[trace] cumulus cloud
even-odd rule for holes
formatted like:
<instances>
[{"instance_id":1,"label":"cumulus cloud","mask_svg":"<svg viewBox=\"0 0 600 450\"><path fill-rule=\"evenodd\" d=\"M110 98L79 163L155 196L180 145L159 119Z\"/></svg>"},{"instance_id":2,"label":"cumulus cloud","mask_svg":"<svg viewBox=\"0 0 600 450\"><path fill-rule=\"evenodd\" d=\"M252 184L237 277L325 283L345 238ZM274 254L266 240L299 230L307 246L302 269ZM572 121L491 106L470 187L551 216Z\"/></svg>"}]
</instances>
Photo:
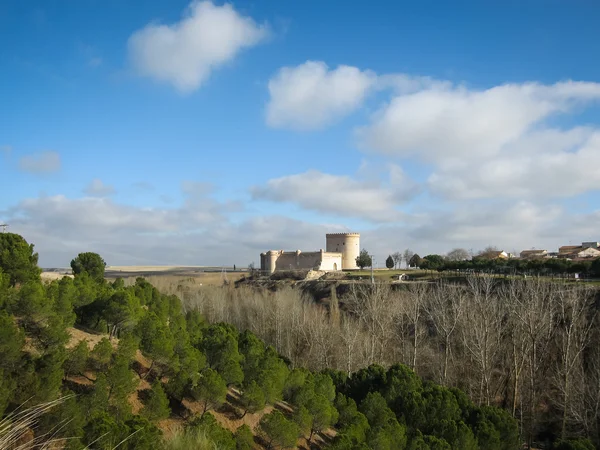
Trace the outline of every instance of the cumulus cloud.
<instances>
[{"instance_id":1,"label":"cumulus cloud","mask_svg":"<svg viewBox=\"0 0 600 450\"><path fill-rule=\"evenodd\" d=\"M388 104L375 114L371 125L358 130L359 141L363 147L388 155L399 156L415 156L429 162L451 161L464 158L483 159L496 155L506 146L518 140L535 125L554 114L567 112L581 102L600 99L600 83L564 82L548 86L532 83L503 85L480 91L467 89L463 86L451 87L443 85L405 95L397 95Z\"/></svg>"},{"instance_id":2,"label":"cumulus cloud","mask_svg":"<svg viewBox=\"0 0 600 450\"><path fill-rule=\"evenodd\" d=\"M390 172L390 182L385 185L378 181L358 180L348 176L333 175L313 170L298 174L272 179L262 186L256 186L251 189L252 198L274 201L294 203L305 209L346 217L356 217L375 222L387 222L401 219L403 215L397 208L399 204L403 203L418 193L418 186L397 166L393 166Z\"/></svg>"},{"instance_id":3,"label":"cumulus cloud","mask_svg":"<svg viewBox=\"0 0 600 450\"><path fill-rule=\"evenodd\" d=\"M109 196L115 193L115 190L113 186L104 184L100 179L93 179L84 191L87 195L95 197L104 197Z\"/></svg>"},{"instance_id":4,"label":"cumulus cloud","mask_svg":"<svg viewBox=\"0 0 600 450\"><path fill-rule=\"evenodd\" d=\"M231 60L242 50L256 45L265 39L268 34L267 25L259 25L252 18L243 16L229 4L218 6L209 1L193 1L188 7L183 17L179 22L168 25L152 23L134 33L128 40L129 56L134 67L141 75L172 84L182 93L188 93L197 89L207 80L211 72Z\"/></svg>"},{"instance_id":5,"label":"cumulus cloud","mask_svg":"<svg viewBox=\"0 0 600 450\"><path fill-rule=\"evenodd\" d=\"M580 127L561 129L549 124L564 114L576 114L600 99L600 83L567 81L548 85L536 83L508 84L481 90L476 90L441 82L424 83L413 92L397 92L387 104L374 114L370 125L356 129L359 146L364 150L389 156L415 160L428 164L433 169L427 184L433 193L451 199L504 198L567 197L600 188L600 175L579 176L586 167L595 167L600 161L598 138L600 131L589 127ZM566 185L555 181L564 177L570 180Z\"/></svg>"},{"instance_id":6,"label":"cumulus cloud","mask_svg":"<svg viewBox=\"0 0 600 450\"><path fill-rule=\"evenodd\" d=\"M228 222L228 214L241 208L236 202L218 202L208 196L186 194L183 204L173 207L138 207L116 202L108 198L89 197L81 198L70 198L64 195L46 196L24 199L1 214L10 224L13 232L20 233L33 242L42 257L41 264L47 266L67 265L76 252L89 250L107 254L113 264L209 264L211 257L202 255L209 242L202 241L209 231L217 229Z\"/></svg>"},{"instance_id":7,"label":"cumulus cloud","mask_svg":"<svg viewBox=\"0 0 600 450\"><path fill-rule=\"evenodd\" d=\"M517 252L534 247L555 251L562 245L567 245L571 241L575 242L592 241L597 239L597 224L600 217L600 210L575 212L567 210L559 205L551 203L536 203L525 201L500 201L472 202L468 201L454 208L431 211L422 211L411 215L400 225L381 226L361 231L361 243L375 255L381 266L387 256L393 252L409 248L423 256L430 254L444 254L454 248L464 248L476 252L490 245L509 252Z\"/></svg>"},{"instance_id":8,"label":"cumulus cloud","mask_svg":"<svg viewBox=\"0 0 600 450\"><path fill-rule=\"evenodd\" d=\"M259 264L259 254L266 249L296 247L316 249L324 247L324 234L329 231L344 231L343 227L307 223L276 215L252 217L240 222L232 222L227 214L234 209L230 203L221 203L198 196L176 208L146 208L117 203L107 198L70 198L60 195L56 196L25 199L2 214L9 222L13 232L22 234L28 241L35 244L40 256L40 265L44 267L65 267L76 254L82 251L94 251L99 253L112 265L142 264L155 265L237 265L242 267L252 262Z\"/></svg>"},{"instance_id":9,"label":"cumulus cloud","mask_svg":"<svg viewBox=\"0 0 600 450\"><path fill-rule=\"evenodd\" d=\"M595 131L580 129L575 129L567 132L552 130L543 131L513 144L515 148L507 149L499 155L475 164L471 160L457 167L439 168L429 178L428 183L431 190L440 196L455 199L501 198L506 197L530 199L544 197L553 198L570 197L600 188L600 173L588 169L600 166L600 130ZM523 148L527 142L531 147Z\"/></svg>"},{"instance_id":10,"label":"cumulus cloud","mask_svg":"<svg viewBox=\"0 0 600 450\"><path fill-rule=\"evenodd\" d=\"M490 244L511 252L533 247L554 250L573 239L595 240L600 211L574 213L552 203L538 204L525 201L516 202L467 202L455 208L442 211L423 210L407 215L402 222L350 230L342 221L335 223L312 223L276 215L254 216L238 222L227 216L228 206L206 199L202 209L208 212L203 216L194 215L197 204L186 203L177 208L146 208L116 203L108 199L91 198L73 199L62 196L25 199L3 214L11 225L11 230L22 235L37 247L42 267L64 267L80 251L97 251L112 265L142 264L153 265L237 265L241 268L251 262L258 264L260 252L270 249L315 250L324 247L326 232L357 231L361 233L361 245L368 249L382 265L387 255L408 247L422 255L446 252L455 247L462 247L476 251Z\"/></svg>"},{"instance_id":11,"label":"cumulus cloud","mask_svg":"<svg viewBox=\"0 0 600 450\"><path fill-rule=\"evenodd\" d=\"M377 79L376 75L369 71L362 71L354 67L342 65L334 69L329 69L325 63L316 61L309 61L296 67L284 67L270 80L268 86L270 98L267 108L267 124L273 127L299 129L305 130L319 128L330 124L351 113L361 106L369 90L374 87Z\"/></svg>"},{"instance_id":12,"label":"cumulus cloud","mask_svg":"<svg viewBox=\"0 0 600 450\"><path fill-rule=\"evenodd\" d=\"M54 151L46 151L35 154L23 156L19 161L19 167L22 171L34 174L40 174L56 172L60 170L61 164L60 155Z\"/></svg>"}]
</instances>

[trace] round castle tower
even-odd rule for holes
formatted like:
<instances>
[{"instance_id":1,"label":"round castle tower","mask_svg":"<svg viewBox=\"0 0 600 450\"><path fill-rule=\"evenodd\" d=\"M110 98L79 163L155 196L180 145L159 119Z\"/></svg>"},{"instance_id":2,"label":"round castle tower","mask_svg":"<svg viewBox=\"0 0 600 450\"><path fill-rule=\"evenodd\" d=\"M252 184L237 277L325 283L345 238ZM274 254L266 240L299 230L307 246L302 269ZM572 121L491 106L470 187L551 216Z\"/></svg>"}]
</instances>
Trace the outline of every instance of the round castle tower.
<instances>
[{"instance_id":1,"label":"round castle tower","mask_svg":"<svg viewBox=\"0 0 600 450\"><path fill-rule=\"evenodd\" d=\"M360 233L331 233L326 235L326 252L333 252L342 253L342 270L346 270L359 269L356 263L356 259L360 253Z\"/></svg>"}]
</instances>

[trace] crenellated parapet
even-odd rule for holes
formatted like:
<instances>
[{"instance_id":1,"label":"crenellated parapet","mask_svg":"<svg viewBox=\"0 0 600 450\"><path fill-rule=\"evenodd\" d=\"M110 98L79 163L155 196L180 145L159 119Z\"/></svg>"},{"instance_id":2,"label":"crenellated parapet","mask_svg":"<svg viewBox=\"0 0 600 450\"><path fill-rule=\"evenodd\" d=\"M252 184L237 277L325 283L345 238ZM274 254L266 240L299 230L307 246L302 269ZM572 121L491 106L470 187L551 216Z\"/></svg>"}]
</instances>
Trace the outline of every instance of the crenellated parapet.
<instances>
[{"instance_id":1,"label":"crenellated parapet","mask_svg":"<svg viewBox=\"0 0 600 450\"><path fill-rule=\"evenodd\" d=\"M295 270L304 269L327 270L347 270L356 269L356 259L360 252L360 233L330 233L326 235L326 248L311 252L304 252L300 250L291 251L275 250L270 250L260 254L261 270L267 273L272 273L278 270Z\"/></svg>"}]
</instances>

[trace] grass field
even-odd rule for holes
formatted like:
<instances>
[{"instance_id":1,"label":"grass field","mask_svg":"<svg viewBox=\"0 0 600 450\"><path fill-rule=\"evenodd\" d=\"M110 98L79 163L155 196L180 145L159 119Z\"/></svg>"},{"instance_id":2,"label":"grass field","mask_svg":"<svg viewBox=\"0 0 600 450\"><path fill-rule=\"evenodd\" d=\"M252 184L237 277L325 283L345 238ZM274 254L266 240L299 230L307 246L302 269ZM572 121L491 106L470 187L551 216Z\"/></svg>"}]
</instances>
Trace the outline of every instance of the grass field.
<instances>
[{"instance_id":1,"label":"grass field","mask_svg":"<svg viewBox=\"0 0 600 450\"><path fill-rule=\"evenodd\" d=\"M436 272L414 269L377 269L373 271L373 277L379 281L389 281L398 280L398 276L403 274L413 279L420 279L439 278L440 275ZM361 278L362 279L370 279L371 275L371 269L366 269L364 270L350 271L346 272L348 278L353 279Z\"/></svg>"}]
</instances>

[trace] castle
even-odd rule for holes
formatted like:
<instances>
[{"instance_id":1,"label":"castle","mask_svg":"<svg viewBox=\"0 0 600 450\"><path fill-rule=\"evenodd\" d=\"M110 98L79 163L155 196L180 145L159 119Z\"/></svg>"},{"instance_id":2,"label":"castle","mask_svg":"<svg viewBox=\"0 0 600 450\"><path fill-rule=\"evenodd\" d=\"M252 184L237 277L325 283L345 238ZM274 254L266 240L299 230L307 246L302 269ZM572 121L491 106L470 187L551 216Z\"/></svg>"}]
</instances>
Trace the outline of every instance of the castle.
<instances>
[{"instance_id":1,"label":"castle","mask_svg":"<svg viewBox=\"0 0 600 450\"><path fill-rule=\"evenodd\" d=\"M261 267L261 271L268 273L272 273L276 271L290 270L309 269L327 271L352 270L357 269L356 260L360 253L360 233L331 233L326 235L326 250L321 249L313 252L270 250L260 254Z\"/></svg>"}]
</instances>

